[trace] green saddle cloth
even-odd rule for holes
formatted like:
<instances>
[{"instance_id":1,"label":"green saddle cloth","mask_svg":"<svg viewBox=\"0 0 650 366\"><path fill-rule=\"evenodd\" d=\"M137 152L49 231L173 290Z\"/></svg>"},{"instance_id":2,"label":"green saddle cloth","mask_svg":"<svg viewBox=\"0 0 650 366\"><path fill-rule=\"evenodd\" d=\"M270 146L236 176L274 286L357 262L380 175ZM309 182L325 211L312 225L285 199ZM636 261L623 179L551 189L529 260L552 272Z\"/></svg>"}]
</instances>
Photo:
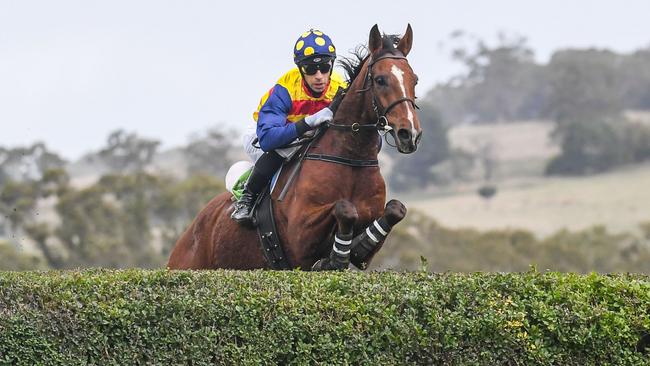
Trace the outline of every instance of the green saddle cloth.
<instances>
[{"instance_id":1,"label":"green saddle cloth","mask_svg":"<svg viewBox=\"0 0 650 366\"><path fill-rule=\"evenodd\" d=\"M245 185L252 171L252 168L246 171L242 174L234 185L232 189L232 193L236 200L239 200L241 196L243 193Z\"/></svg>"}]
</instances>

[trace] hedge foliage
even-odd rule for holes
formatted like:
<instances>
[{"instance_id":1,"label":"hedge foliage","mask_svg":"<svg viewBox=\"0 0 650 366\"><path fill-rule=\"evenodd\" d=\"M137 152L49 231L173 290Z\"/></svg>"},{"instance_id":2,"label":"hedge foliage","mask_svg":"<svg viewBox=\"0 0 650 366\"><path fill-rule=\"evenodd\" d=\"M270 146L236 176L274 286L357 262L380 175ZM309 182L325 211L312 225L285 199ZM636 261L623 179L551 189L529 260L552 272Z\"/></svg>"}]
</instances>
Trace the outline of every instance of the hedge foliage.
<instances>
[{"instance_id":1,"label":"hedge foliage","mask_svg":"<svg viewBox=\"0 0 650 366\"><path fill-rule=\"evenodd\" d=\"M0 365L205 365L346 364L383 365L406 364L553 365L650 365L650 354L642 352L643 340L650 328L650 277L637 275L586 275L530 272L506 274L401 273L389 272L335 272L331 273L252 271L197 271L88 270L84 271L0 272Z\"/></svg>"}]
</instances>

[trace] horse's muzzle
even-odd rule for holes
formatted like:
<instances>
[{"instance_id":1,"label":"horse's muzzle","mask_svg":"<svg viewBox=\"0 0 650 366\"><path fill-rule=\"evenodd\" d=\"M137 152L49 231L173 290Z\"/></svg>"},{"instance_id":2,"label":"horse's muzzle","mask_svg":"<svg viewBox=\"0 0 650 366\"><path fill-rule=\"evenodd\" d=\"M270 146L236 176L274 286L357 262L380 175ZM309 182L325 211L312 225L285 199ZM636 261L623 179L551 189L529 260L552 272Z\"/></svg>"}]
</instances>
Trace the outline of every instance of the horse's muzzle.
<instances>
[{"instance_id":1,"label":"horse's muzzle","mask_svg":"<svg viewBox=\"0 0 650 366\"><path fill-rule=\"evenodd\" d=\"M399 129L396 135L397 149L400 153L410 154L416 151L420 140L421 139L422 131L419 131L415 137L410 129Z\"/></svg>"}]
</instances>

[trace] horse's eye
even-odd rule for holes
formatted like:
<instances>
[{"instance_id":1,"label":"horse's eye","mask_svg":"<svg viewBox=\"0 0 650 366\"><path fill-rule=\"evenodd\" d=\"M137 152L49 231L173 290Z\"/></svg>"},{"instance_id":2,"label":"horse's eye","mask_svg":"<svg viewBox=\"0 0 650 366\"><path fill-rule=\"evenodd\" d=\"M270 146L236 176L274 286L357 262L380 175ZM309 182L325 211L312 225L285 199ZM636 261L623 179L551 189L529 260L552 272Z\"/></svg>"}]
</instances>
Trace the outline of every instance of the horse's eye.
<instances>
[{"instance_id":1,"label":"horse's eye","mask_svg":"<svg viewBox=\"0 0 650 366\"><path fill-rule=\"evenodd\" d=\"M380 85L381 86L386 86L387 84L386 79L382 76L377 76L375 79L376 84Z\"/></svg>"},{"instance_id":2,"label":"horse's eye","mask_svg":"<svg viewBox=\"0 0 650 366\"><path fill-rule=\"evenodd\" d=\"M419 81L419 78L416 74L415 76L415 85L417 85Z\"/></svg>"}]
</instances>

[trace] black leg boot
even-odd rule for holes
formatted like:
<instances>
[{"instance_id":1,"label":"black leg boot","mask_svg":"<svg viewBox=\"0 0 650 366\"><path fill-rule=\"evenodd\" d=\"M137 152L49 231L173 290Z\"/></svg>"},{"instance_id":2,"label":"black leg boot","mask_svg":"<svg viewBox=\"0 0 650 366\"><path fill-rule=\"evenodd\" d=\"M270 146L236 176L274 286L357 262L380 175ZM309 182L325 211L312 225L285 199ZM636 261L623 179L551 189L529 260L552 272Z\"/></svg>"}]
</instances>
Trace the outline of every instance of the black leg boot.
<instances>
[{"instance_id":1,"label":"black leg boot","mask_svg":"<svg viewBox=\"0 0 650 366\"><path fill-rule=\"evenodd\" d=\"M231 218L240 224L244 224L248 225L252 224L252 215L253 207L259 193L260 192L251 192L248 184L247 184L239 200L234 205L235 209L231 215Z\"/></svg>"},{"instance_id":2,"label":"black leg boot","mask_svg":"<svg viewBox=\"0 0 650 366\"><path fill-rule=\"evenodd\" d=\"M231 218L240 224L251 225L253 221L253 207L259 194L269 182L273 175L281 166L284 159L275 152L267 152L261 156L256 163L247 182L243 193L239 200L235 204L235 209L231 215Z\"/></svg>"}]
</instances>

